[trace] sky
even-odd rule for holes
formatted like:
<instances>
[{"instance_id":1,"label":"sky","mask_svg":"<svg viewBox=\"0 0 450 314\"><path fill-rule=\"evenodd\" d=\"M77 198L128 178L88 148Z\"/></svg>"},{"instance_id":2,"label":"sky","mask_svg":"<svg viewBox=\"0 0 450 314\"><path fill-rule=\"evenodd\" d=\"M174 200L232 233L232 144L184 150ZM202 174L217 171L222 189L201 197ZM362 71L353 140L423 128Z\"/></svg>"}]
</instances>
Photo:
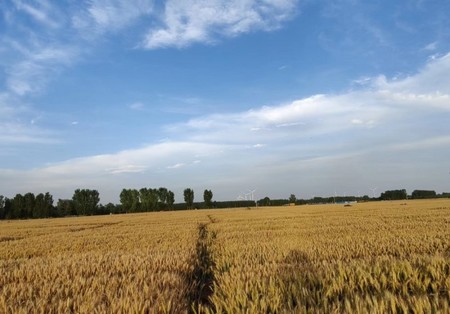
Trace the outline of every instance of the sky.
<instances>
[{"instance_id":1,"label":"sky","mask_svg":"<svg viewBox=\"0 0 450 314\"><path fill-rule=\"evenodd\" d=\"M234 200L255 189L254 198L288 198L291 193L300 198L336 195L376 195L391 189L427 189L450 193L450 2L446 0L168 0L29 0L0 0L0 194L11 198L18 193L50 192L55 198L71 198L76 188L97 189L103 203L118 202L122 188L165 187L175 192L176 201L181 202L183 190L188 187L194 189L196 201L201 201L204 189L213 190L213 200Z\"/></svg>"}]
</instances>

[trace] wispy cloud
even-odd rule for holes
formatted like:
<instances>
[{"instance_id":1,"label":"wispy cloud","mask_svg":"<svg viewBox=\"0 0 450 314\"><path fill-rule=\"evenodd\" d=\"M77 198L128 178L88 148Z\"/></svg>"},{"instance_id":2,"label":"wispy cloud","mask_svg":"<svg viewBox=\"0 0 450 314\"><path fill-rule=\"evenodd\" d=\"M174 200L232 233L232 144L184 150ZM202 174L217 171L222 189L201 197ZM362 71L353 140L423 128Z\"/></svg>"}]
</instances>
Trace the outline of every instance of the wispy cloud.
<instances>
[{"instance_id":1,"label":"wispy cloud","mask_svg":"<svg viewBox=\"0 0 450 314\"><path fill-rule=\"evenodd\" d=\"M12 64L7 69L8 76L7 81L7 85L10 91L20 96L27 95L25 94L41 92L46 87L47 83L59 73L62 67L67 66L74 62L77 58L78 55L76 49L71 47L50 47L41 43L36 47L30 49L28 54L24 56L22 60Z\"/></svg>"},{"instance_id":2,"label":"wispy cloud","mask_svg":"<svg viewBox=\"0 0 450 314\"><path fill-rule=\"evenodd\" d=\"M438 45L437 41L433 41L435 42L432 42L426 45L423 49L429 51L435 51L437 49Z\"/></svg>"},{"instance_id":3,"label":"wispy cloud","mask_svg":"<svg viewBox=\"0 0 450 314\"><path fill-rule=\"evenodd\" d=\"M13 51L18 51L18 56L12 59L9 63L4 66L5 80L5 89L1 92L0 101L0 111L7 111L8 115L0 117L0 121L6 120L0 128L0 137L1 141L19 144L28 143L51 143L60 142L55 140L53 131L47 130L42 126L35 125L38 120L36 116L40 116L38 107L33 109L30 103L24 100L31 96L40 95L46 88L48 83L55 79L65 67L67 67L76 62L78 55L77 47L60 46L48 44L36 39L26 40L20 43L14 40L6 40L2 41ZM34 121L29 124L23 121Z\"/></svg>"},{"instance_id":4,"label":"wispy cloud","mask_svg":"<svg viewBox=\"0 0 450 314\"><path fill-rule=\"evenodd\" d=\"M46 130L39 127L33 126L33 123L25 124L26 123L16 122L12 123L0 120L0 145L21 144L57 144L61 141L55 133Z\"/></svg>"},{"instance_id":5,"label":"wispy cloud","mask_svg":"<svg viewBox=\"0 0 450 314\"><path fill-rule=\"evenodd\" d=\"M158 185L163 184L162 175L166 175L165 172L170 170L197 164L201 162L194 156L200 155L206 158L212 159L234 148L224 146L190 142L167 142L158 144L148 145L140 148L121 151L113 154L105 154L73 159L58 163L50 164L44 167L27 170L16 170L0 169L0 179L3 183L8 177L10 186L14 186L14 190L8 191L7 186L2 186L2 193L16 193L18 185L25 190L32 191L39 190L44 186L60 197L69 197L75 188L82 186L95 188L101 190L100 185L110 187L115 191L124 187ZM180 156L186 156L185 161L180 162ZM109 199L114 199L116 195L108 195ZM180 188L184 183L180 181ZM173 165L168 167L167 164Z\"/></svg>"},{"instance_id":6,"label":"wispy cloud","mask_svg":"<svg viewBox=\"0 0 450 314\"><path fill-rule=\"evenodd\" d=\"M111 169L104 169L111 174L133 173L140 173L144 172L147 168L146 166L134 165L124 165L120 167L109 168Z\"/></svg>"},{"instance_id":7,"label":"wispy cloud","mask_svg":"<svg viewBox=\"0 0 450 314\"><path fill-rule=\"evenodd\" d=\"M72 25L81 32L81 35L85 38L93 38L106 32L113 32L118 31L135 22L141 17L149 15L153 10L153 0L94 0L89 2L89 4L86 8L75 14L72 18Z\"/></svg>"},{"instance_id":8,"label":"wispy cloud","mask_svg":"<svg viewBox=\"0 0 450 314\"><path fill-rule=\"evenodd\" d=\"M22 104L16 97L7 93L0 93L0 145L14 145L12 144L26 145L31 143L46 144L53 144L60 143L61 140L56 133L45 129L36 124L39 119L39 115L37 114L27 106Z\"/></svg>"},{"instance_id":9,"label":"wispy cloud","mask_svg":"<svg viewBox=\"0 0 450 314\"><path fill-rule=\"evenodd\" d=\"M161 22L161 26L152 28L143 42L143 46L150 49L165 47L185 47L195 43L208 43L215 42L218 36L231 37L257 30L272 30L278 28L282 22L293 16L297 1L293 0L270 1L242 0L225 1L221 0L210 0L206 1L190 0L183 1L175 0L170 0L165 3L165 8Z\"/></svg>"},{"instance_id":10,"label":"wispy cloud","mask_svg":"<svg viewBox=\"0 0 450 314\"><path fill-rule=\"evenodd\" d=\"M144 109L145 107L145 105L141 102L135 102L133 103L128 106L130 109L139 111Z\"/></svg>"},{"instance_id":11,"label":"wispy cloud","mask_svg":"<svg viewBox=\"0 0 450 314\"><path fill-rule=\"evenodd\" d=\"M61 12L55 6L51 5L49 1L43 0L37 1L32 4L19 0L14 0L13 2L18 10L26 13L36 21L42 24L47 27L56 28L60 26L60 18Z\"/></svg>"},{"instance_id":12,"label":"wispy cloud","mask_svg":"<svg viewBox=\"0 0 450 314\"><path fill-rule=\"evenodd\" d=\"M167 169L177 169L185 166L187 164L183 163L176 163L176 164L169 166L167 166Z\"/></svg>"}]
</instances>

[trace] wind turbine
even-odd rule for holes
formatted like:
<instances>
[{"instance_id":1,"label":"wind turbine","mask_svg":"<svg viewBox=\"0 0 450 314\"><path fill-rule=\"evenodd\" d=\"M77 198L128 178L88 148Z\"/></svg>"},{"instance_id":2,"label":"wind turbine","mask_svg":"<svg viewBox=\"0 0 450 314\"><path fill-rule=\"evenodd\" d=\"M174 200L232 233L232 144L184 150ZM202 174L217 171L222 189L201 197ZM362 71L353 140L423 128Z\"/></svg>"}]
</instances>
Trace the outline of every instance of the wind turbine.
<instances>
[{"instance_id":1,"label":"wind turbine","mask_svg":"<svg viewBox=\"0 0 450 314\"><path fill-rule=\"evenodd\" d=\"M369 189L373 192L373 198L375 198L375 192L377 189L377 187Z\"/></svg>"},{"instance_id":2,"label":"wind turbine","mask_svg":"<svg viewBox=\"0 0 450 314\"><path fill-rule=\"evenodd\" d=\"M255 195L256 189L252 190L248 190L250 191L246 194L250 196L250 199L248 199L255 202L255 206L257 206L257 202L255 198Z\"/></svg>"},{"instance_id":3,"label":"wind turbine","mask_svg":"<svg viewBox=\"0 0 450 314\"><path fill-rule=\"evenodd\" d=\"M255 200L254 197L254 193L256 192L256 188L255 190L249 190L249 193L248 193L251 197L250 201L251 200Z\"/></svg>"}]
</instances>

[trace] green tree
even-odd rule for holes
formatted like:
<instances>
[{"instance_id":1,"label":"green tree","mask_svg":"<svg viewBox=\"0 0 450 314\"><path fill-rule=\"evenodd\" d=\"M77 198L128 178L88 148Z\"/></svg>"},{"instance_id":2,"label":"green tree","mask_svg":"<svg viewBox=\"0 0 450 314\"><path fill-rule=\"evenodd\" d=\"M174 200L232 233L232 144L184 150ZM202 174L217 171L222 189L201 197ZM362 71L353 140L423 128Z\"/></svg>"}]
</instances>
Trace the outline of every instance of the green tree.
<instances>
[{"instance_id":1,"label":"green tree","mask_svg":"<svg viewBox=\"0 0 450 314\"><path fill-rule=\"evenodd\" d=\"M21 219L22 218L31 218L33 217L33 213L35 209L35 195L32 193L26 193L23 197L24 203L24 207L22 215Z\"/></svg>"},{"instance_id":2,"label":"green tree","mask_svg":"<svg viewBox=\"0 0 450 314\"><path fill-rule=\"evenodd\" d=\"M40 193L41 194L36 195L35 202L35 206L33 212L33 218L41 218L46 217L44 213L44 194Z\"/></svg>"},{"instance_id":3,"label":"green tree","mask_svg":"<svg viewBox=\"0 0 450 314\"><path fill-rule=\"evenodd\" d=\"M169 209L173 209L173 205L175 201L175 197L173 192L169 190L168 192L167 199L167 204Z\"/></svg>"},{"instance_id":4,"label":"green tree","mask_svg":"<svg viewBox=\"0 0 450 314\"><path fill-rule=\"evenodd\" d=\"M0 219L5 219L6 214L5 209L5 197L2 195L0 195Z\"/></svg>"},{"instance_id":5,"label":"green tree","mask_svg":"<svg viewBox=\"0 0 450 314\"><path fill-rule=\"evenodd\" d=\"M271 205L271 201L269 197L266 196L265 198L260 201L260 205L263 206L269 206Z\"/></svg>"},{"instance_id":6,"label":"green tree","mask_svg":"<svg viewBox=\"0 0 450 314\"><path fill-rule=\"evenodd\" d=\"M186 188L184 191L184 199L187 205L188 210L193 208L194 196L194 191L190 188Z\"/></svg>"},{"instance_id":7,"label":"green tree","mask_svg":"<svg viewBox=\"0 0 450 314\"><path fill-rule=\"evenodd\" d=\"M75 211L73 200L69 199L58 199L57 205L56 206L57 212L57 216L65 217L66 216L76 215L76 209Z\"/></svg>"},{"instance_id":8,"label":"green tree","mask_svg":"<svg viewBox=\"0 0 450 314\"><path fill-rule=\"evenodd\" d=\"M403 190L389 190L382 193L381 192L380 199L385 200L402 200L407 198L407 193L405 189L401 189Z\"/></svg>"},{"instance_id":9,"label":"green tree","mask_svg":"<svg viewBox=\"0 0 450 314\"><path fill-rule=\"evenodd\" d=\"M4 217L5 219L9 219L13 218L12 214L12 210L13 204L12 200L8 198L5 198L4 211Z\"/></svg>"},{"instance_id":10,"label":"green tree","mask_svg":"<svg viewBox=\"0 0 450 314\"><path fill-rule=\"evenodd\" d=\"M153 211L157 210L159 197L157 189L146 188L142 188L141 190L140 188L139 195L141 200L142 206L142 210L145 211Z\"/></svg>"},{"instance_id":11,"label":"green tree","mask_svg":"<svg viewBox=\"0 0 450 314\"><path fill-rule=\"evenodd\" d=\"M212 202L213 194L211 190L209 190L205 189L204 192L203 196L206 209L207 208L211 208L212 204Z\"/></svg>"},{"instance_id":12,"label":"green tree","mask_svg":"<svg viewBox=\"0 0 450 314\"><path fill-rule=\"evenodd\" d=\"M16 196L12 199L11 208L11 213L10 218L25 218L26 212L26 208L24 196L20 194L16 194Z\"/></svg>"},{"instance_id":13,"label":"green tree","mask_svg":"<svg viewBox=\"0 0 450 314\"><path fill-rule=\"evenodd\" d=\"M48 218L53 215L54 215L54 209L53 202L54 204L53 196L48 192L47 191L44 195L44 205L45 207L44 212Z\"/></svg>"},{"instance_id":14,"label":"green tree","mask_svg":"<svg viewBox=\"0 0 450 314\"><path fill-rule=\"evenodd\" d=\"M296 200L296 196L293 194L291 194L289 198L289 203L294 203L295 205L297 198Z\"/></svg>"},{"instance_id":15,"label":"green tree","mask_svg":"<svg viewBox=\"0 0 450 314\"><path fill-rule=\"evenodd\" d=\"M111 203L109 203L104 206L106 214L117 213L117 206L110 202Z\"/></svg>"},{"instance_id":16,"label":"green tree","mask_svg":"<svg viewBox=\"0 0 450 314\"><path fill-rule=\"evenodd\" d=\"M140 208L140 194L138 190L134 189L123 189L121 193L120 194L120 200L122 207L125 212L138 212Z\"/></svg>"},{"instance_id":17,"label":"green tree","mask_svg":"<svg viewBox=\"0 0 450 314\"><path fill-rule=\"evenodd\" d=\"M436 198L437 195L435 191L433 190L414 190L411 195L413 199L423 199Z\"/></svg>"},{"instance_id":18,"label":"green tree","mask_svg":"<svg viewBox=\"0 0 450 314\"><path fill-rule=\"evenodd\" d=\"M72 198L74 207L78 215L92 215L96 213L98 206L99 200L99 194L97 190L83 189L76 189Z\"/></svg>"},{"instance_id":19,"label":"green tree","mask_svg":"<svg viewBox=\"0 0 450 314\"><path fill-rule=\"evenodd\" d=\"M35 199L35 207L33 213L33 217L36 218L41 218L48 217L52 216L53 208L53 199L52 195L48 192L46 192L45 195L42 193L38 194Z\"/></svg>"},{"instance_id":20,"label":"green tree","mask_svg":"<svg viewBox=\"0 0 450 314\"><path fill-rule=\"evenodd\" d=\"M167 188L163 187L160 187L158 190L159 205L159 209L163 210L167 209L168 206L167 201L168 196L168 192Z\"/></svg>"}]
</instances>

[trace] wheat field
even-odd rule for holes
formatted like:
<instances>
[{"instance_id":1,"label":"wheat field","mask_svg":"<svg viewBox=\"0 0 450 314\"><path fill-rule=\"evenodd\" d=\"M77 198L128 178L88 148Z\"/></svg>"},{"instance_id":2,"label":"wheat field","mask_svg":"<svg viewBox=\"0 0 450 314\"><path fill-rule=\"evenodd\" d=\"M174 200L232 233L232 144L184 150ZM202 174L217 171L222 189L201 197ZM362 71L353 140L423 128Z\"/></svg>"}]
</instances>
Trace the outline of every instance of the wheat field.
<instances>
[{"instance_id":1,"label":"wheat field","mask_svg":"<svg viewBox=\"0 0 450 314\"><path fill-rule=\"evenodd\" d=\"M435 200L358 203L349 207L341 205L316 205L168 212L0 222L0 313L355 313L450 312L450 199Z\"/></svg>"}]
</instances>

